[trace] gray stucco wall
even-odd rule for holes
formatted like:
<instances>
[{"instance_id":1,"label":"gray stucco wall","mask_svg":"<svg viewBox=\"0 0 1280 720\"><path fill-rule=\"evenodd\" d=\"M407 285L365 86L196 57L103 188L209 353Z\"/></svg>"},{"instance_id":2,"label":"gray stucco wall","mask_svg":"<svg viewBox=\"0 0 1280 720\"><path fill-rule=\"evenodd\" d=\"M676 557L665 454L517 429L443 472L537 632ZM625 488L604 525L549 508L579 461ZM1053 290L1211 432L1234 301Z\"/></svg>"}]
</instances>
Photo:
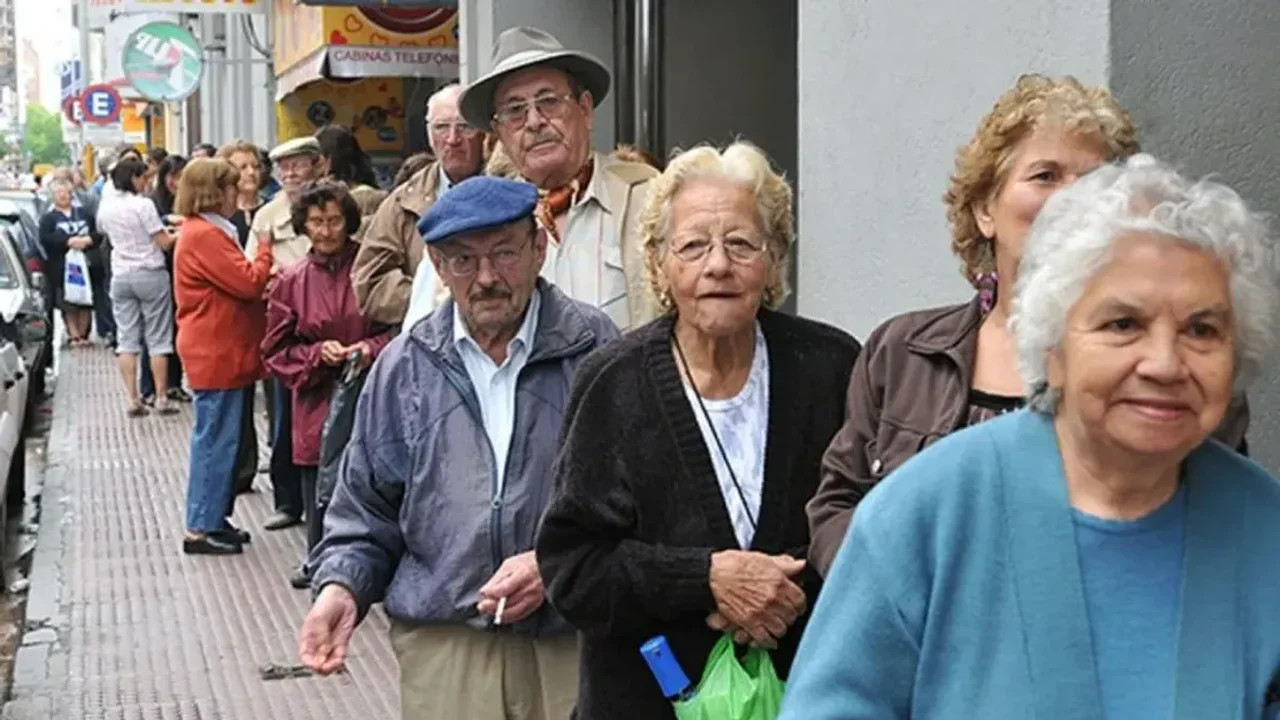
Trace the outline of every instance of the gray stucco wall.
<instances>
[{"instance_id":1,"label":"gray stucco wall","mask_svg":"<svg viewBox=\"0 0 1280 720\"><path fill-rule=\"evenodd\" d=\"M591 53L612 69L613 61L613 3L606 0L459 0L461 78L464 83L490 70L493 43L503 30L520 25L534 26L551 33L566 47ZM593 131L593 140L596 148L611 148L615 142L613 89L596 110Z\"/></svg>"},{"instance_id":2,"label":"gray stucco wall","mask_svg":"<svg viewBox=\"0 0 1280 720\"><path fill-rule=\"evenodd\" d=\"M1280 214L1280 2L1273 0L1163 0L1158 3L1116 2L1111 19L1112 88L1137 121L1144 149L1179 165L1185 172L1197 176L1213 172L1236 189L1258 209ZM1250 397L1253 408L1250 441L1253 456L1273 471L1280 470L1280 374L1274 371L1257 383Z\"/></svg>"},{"instance_id":3,"label":"gray stucco wall","mask_svg":"<svg viewBox=\"0 0 1280 720\"><path fill-rule=\"evenodd\" d=\"M967 140L999 94L1023 72L1071 73L1090 83L1104 82L1107 76L1108 0L938 2L934 0L799 0L799 243L798 308L802 314L833 322L861 338L886 317L911 309L962 301L971 294L950 251L942 199L957 147Z\"/></svg>"}]
</instances>

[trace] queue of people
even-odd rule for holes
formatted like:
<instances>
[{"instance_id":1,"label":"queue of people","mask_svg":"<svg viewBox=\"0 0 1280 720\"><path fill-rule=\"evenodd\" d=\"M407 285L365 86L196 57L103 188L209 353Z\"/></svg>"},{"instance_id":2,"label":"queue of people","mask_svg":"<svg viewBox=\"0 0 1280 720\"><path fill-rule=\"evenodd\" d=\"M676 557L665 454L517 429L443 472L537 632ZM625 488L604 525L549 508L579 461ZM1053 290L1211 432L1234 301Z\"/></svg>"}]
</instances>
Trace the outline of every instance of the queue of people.
<instances>
[{"instance_id":1,"label":"queue of people","mask_svg":"<svg viewBox=\"0 0 1280 720\"><path fill-rule=\"evenodd\" d=\"M1277 282L1273 230L1227 185L1189 179L1142 151L1135 122L1105 87L1029 74L998 98L940 183L953 251L973 296L891 317L862 340L826 324L780 312L796 239L792 188L761 149L746 141L679 151L662 163L632 149L591 147L595 110L612 86L607 65L536 28L518 27L497 37L490 71L469 84L440 87L427 101L428 156L413 159L387 195L350 128L329 126L266 151L244 141L195 149L192 159L121 151L93 212L67 183L55 182L40 238L52 263L79 249L108 281L114 340L130 416L173 413L189 384L194 408L183 552L204 555L242 554L252 536L232 522L236 496L258 473L254 397L260 386L267 401L274 511L263 530L309 526L289 582L314 596L298 635L301 661L322 675L344 668L353 631L378 602L390 619L403 717L645 719L677 716L638 650L659 635L694 682L720 638L764 651L788 687L779 718L1125 717L1260 717L1280 668L1280 630L1270 616L1280 591L1265 565L1280 549L1278 481L1248 458L1248 388L1273 350ZM331 500L316 495L331 396L350 371L364 382ZM56 293L74 345L87 341L89 313ZM150 368L154 392L138 387L138 358Z\"/></svg>"},{"instance_id":2,"label":"queue of people","mask_svg":"<svg viewBox=\"0 0 1280 720\"><path fill-rule=\"evenodd\" d=\"M402 717L664 718L676 713L639 653L642 643L661 635L694 683L718 638L765 650L787 688L779 718L1124 717L1258 717L1276 697L1280 634L1268 614L1280 592L1264 565L1279 549L1280 485L1248 457L1246 392L1273 348L1276 283L1273 233L1229 186L1186 178L1141 150L1135 122L1106 89L1030 74L999 98L957 157L944 199L953 250L975 293L962 303L893 316L861 342L835 327L779 313L795 234L791 189L761 150L745 142L678 152L662 167L622 151L593 151L588 141L594 110L610 86L605 64L530 27L500 35L489 74L431 97L427 127L436 159L389 195L364 229L351 271L353 296L368 321L401 328L372 365L321 537L307 560L314 602L298 633L302 661L322 675L344 668L352 632L375 603L384 603L399 664Z\"/></svg>"}]
</instances>

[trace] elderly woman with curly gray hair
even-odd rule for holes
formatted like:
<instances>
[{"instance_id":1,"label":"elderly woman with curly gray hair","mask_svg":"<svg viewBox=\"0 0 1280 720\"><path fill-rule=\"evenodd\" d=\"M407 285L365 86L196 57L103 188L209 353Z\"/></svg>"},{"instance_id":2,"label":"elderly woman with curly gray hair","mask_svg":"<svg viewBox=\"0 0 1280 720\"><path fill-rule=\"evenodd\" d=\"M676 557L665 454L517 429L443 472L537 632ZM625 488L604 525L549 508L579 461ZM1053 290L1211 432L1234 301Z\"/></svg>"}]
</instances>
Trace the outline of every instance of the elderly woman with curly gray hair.
<instances>
[{"instance_id":1,"label":"elderly woman with curly gray hair","mask_svg":"<svg viewBox=\"0 0 1280 720\"><path fill-rule=\"evenodd\" d=\"M822 453L844 417L844 392L860 345L849 335L819 323L774 312L785 296L786 268L794 237L790 187L756 147L738 142L721 151L701 146L675 157L655 183L641 219L649 281L666 315L610 344L585 360L575 377L553 495L535 547L550 604L582 632L578 718L582 720L661 720L674 714L638 651L648 638L665 634L677 660L695 677L723 632L772 651L773 665L785 675L820 579L804 562L809 539L803 505L815 490Z\"/></svg>"},{"instance_id":2,"label":"elderly woman with curly gray hair","mask_svg":"<svg viewBox=\"0 0 1280 720\"><path fill-rule=\"evenodd\" d=\"M1280 580L1274 569L1280 550L1280 485L1270 473L1212 437L1234 395L1244 391L1271 352L1277 295L1276 258L1267 229L1231 189L1211 181L1191 182L1149 156L1137 155L1121 164L1103 166L1048 200L1033 226L1019 268L1011 324L1029 407L958 432L927 448L880 483L858 507L799 650L782 716L785 720L979 718L1095 719L1100 718L1252 719L1263 716L1267 685L1280 667Z\"/></svg>"}]
</instances>

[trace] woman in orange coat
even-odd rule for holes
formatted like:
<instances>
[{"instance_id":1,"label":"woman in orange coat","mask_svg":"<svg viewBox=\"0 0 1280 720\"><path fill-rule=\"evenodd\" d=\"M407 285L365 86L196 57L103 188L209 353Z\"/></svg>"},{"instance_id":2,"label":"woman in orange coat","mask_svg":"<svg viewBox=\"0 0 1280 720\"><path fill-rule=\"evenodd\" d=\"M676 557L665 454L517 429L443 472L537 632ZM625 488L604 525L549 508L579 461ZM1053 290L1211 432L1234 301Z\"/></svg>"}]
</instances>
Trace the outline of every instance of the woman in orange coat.
<instances>
[{"instance_id":1,"label":"woman in orange coat","mask_svg":"<svg viewBox=\"0 0 1280 720\"><path fill-rule=\"evenodd\" d=\"M238 170L223 159L199 159L185 167L174 210L185 217L175 252L175 288L179 327L177 347L195 396L195 424L192 432L186 515L186 535L182 549L188 554L239 554L249 535L228 523L234 499L234 475L242 422L255 382L265 375L259 348L265 333L265 305L263 299L273 263L270 244L260 245L254 259L246 258L229 217L236 211Z\"/></svg>"}]
</instances>

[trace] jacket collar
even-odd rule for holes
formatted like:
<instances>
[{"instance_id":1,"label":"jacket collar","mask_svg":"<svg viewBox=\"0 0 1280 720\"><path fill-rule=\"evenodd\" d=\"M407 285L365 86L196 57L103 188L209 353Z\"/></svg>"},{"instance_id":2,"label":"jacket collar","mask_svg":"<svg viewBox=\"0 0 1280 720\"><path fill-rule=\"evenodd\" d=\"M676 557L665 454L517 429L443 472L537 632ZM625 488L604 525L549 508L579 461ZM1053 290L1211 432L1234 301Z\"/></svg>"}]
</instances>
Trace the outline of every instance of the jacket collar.
<instances>
[{"instance_id":1,"label":"jacket collar","mask_svg":"<svg viewBox=\"0 0 1280 720\"><path fill-rule=\"evenodd\" d=\"M957 350L968 350L968 355L972 356L977 340L977 330L983 319L979 298L975 296L969 303L955 306L939 314L907 335L906 344L912 351L923 354L949 354Z\"/></svg>"},{"instance_id":2,"label":"jacket collar","mask_svg":"<svg viewBox=\"0 0 1280 720\"><path fill-rule=\"evenodd\" d=\"M227 218L215 213L200 213L198 217L219 230L229 238L238 242L238 234L236 228Z\"/></svg>"},{"instance_id":3,"label":"jacket collar","mask_svg":"<svg viewBox=\"0 0 1280 720\"><path fill-rule=\"evenodd\" d=\"M612 168L608 162L606 156L598 152L592 152L592 158L594 165L594 171L580 202L582 204L594 199L608 214L613 214L620 200L617 196L619 182L611 172Z\"/></svg>"},{"instance_id":4,"label":"jacket collar","mask_svg":"<svg viewBox=\"0 0 1280 720\"><path fill-rule=\"evenodd\" d=\"M539 277L536 287L541 299L536 328L528 362L533 363L542 360L568 356L592 344L596 338L580 309L554 285ZM462 365L454 340L454 300L450 298L430 314L425 320L414 325L410 332L410 339L428 351L454 365Z\"/></svg>"},{"instance_id":5,"label":"jacket collar","mask_svg":"<svg viewBox=\"0 0 1280 720\"><path fill-rule=\"evenodd\" d=\"M394 191L393 195L402 209L416 216L420 216L434 199L439 187L441 170L439 161L433 161L413 176L400 188Z\"/></svg>"},{"instance_id":6,"label":"jacket collar","mask_svg":"<svg viewBox=\"0 0 1280 720\"><path fill-rule=\"evenodd\" d=\"M322 255L313 249L308 251L306 258L309 263L330 272L337 272L343 268L351 265L359 246L353 239L348 241L340 251L333 255Z\"/></svg>"}]
</instances>

